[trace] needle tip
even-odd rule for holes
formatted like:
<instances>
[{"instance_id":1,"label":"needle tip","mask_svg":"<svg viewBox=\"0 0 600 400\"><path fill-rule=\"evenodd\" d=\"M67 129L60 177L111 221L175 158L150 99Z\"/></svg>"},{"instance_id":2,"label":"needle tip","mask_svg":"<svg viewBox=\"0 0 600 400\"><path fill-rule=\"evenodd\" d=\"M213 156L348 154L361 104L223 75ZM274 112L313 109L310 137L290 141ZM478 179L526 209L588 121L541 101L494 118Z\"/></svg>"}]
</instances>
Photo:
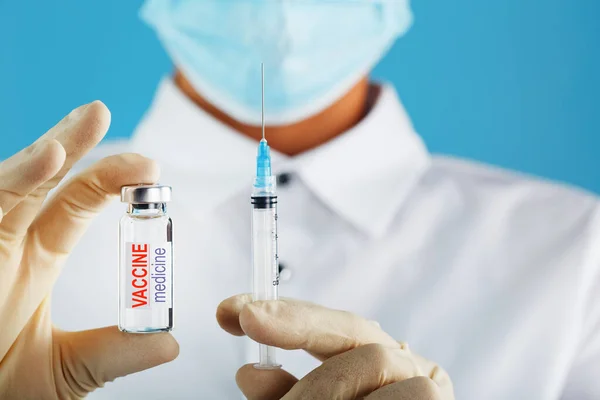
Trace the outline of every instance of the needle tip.
<instances>
[{"instance_id":1,"label":"needle tip","mask_svg":"<svg viewBox=\"0 0 600 400\"><path fill-rule=\"evenodd\" d=\"M261 112L261 117L262 135L262 139L265 140L265 130L264 109L264 64L265 63L261 62Z\"/></svg>"}]
</instances>

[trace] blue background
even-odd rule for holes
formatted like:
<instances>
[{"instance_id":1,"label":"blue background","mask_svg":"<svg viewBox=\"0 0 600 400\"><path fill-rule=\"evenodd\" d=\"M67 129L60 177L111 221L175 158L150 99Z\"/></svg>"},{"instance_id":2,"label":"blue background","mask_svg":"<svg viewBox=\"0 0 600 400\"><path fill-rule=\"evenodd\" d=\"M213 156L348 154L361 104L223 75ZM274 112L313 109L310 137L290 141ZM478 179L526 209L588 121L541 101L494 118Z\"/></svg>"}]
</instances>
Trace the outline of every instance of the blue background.
<instances>
[{"instance_id":1,"label":"blue background","mask_svg":"<svg viewBox=\"0 0 600 400\"><path fill-rule=\"evenodd\" d=\"M454 154L572 183L600 193L600 121L597 97L600 91L600 0L506 0L500 1L462 0L429 2L413 0L415 23L408 35L400 40L374 72L375 77L390 80L395 84L416 126L432 151ZM97 98L103 100L112 111L114 121L108 137L129 136L151 100L155 86L161 76L171 70L170 63L151 30L138 19L137 14L141 1L105 0L96 2L76 0L54 1L0 1L0 158L6 157L36 138L72 108Z\"/></svg>"}]
</instances>

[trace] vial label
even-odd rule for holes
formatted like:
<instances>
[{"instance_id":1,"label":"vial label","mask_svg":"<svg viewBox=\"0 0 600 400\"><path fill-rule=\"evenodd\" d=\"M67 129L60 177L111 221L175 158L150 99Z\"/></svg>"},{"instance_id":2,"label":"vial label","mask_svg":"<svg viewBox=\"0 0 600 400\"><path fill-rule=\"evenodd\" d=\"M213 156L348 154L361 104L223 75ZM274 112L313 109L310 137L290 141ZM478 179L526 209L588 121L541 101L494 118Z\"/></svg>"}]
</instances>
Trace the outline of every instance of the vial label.
<instances>
[{"instance_id":1,"label":"vial label","mask_svg":"<svg viewBox=\"0 0 600 400\"><path fill-rule=\"evenodd\" d=\"M126 308L135 310L165 308L171 308L172 269L171 260L171 243L167 242L163 243L154 243L126 242L126 264L128 268L128 280L126 296Z\"/></svg>"}]
</instances>

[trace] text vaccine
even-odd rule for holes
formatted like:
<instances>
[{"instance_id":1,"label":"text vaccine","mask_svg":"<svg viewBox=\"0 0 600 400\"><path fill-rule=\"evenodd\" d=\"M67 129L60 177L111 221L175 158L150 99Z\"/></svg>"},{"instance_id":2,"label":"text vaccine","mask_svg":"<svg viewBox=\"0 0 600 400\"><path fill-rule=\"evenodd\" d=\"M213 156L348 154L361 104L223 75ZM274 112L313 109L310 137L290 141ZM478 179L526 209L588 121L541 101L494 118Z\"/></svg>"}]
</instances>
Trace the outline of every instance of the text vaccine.
<instances>
[{"instance_id":1,"label":"text vaccine","mask_svg":"<svg viewBox=\"0 0 600 400\"><path fill-rule=\"evenodd\" d=\"M172 222L167 213L167 204L171 199L171 187L160 185L135 185L121 188L121 201L128 204L126 214L120 219L119 236L120 245L119 282L119 329L125 332L142 333L169 331L173 328L173 261Z\"/></svg>"}]
</instances>

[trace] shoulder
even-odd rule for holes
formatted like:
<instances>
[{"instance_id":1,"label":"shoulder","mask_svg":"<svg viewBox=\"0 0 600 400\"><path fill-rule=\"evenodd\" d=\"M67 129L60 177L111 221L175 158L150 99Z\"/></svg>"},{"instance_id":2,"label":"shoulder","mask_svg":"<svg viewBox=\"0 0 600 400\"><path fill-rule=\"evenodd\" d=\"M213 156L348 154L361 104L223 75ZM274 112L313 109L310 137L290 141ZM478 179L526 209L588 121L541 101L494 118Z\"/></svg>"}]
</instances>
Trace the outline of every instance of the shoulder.
<instances>
[{"instance_id":1,"label":"shoulder","mask_svg":"<svg viewBox=\"0 0 600 400\"><path fill-rule=\"evenodd\" d=\"M540 250L559 244L563 251L570 252L575 245L583 252L593 252L594 244L600 235L600 202L595 194L572 186L476 162L443 156L434 156L430 168L421 181L419 186L420 198L438 198L442 201L436 202L446 215L459 216L460 224L484 235L489 235L495 242L504 240L508 243L526 244Z\"/></svg>"},{"instance_id":2,"label":"shoulder","mask_svg":"<svg viewBox=\"0 0 600 400\"><path fill-rule=\"evenodd\" d=\"M598 206L600 200L595 194L577 187L482 163L446 156L434 156L431 167L425 178L426 181L451 184L459 191L482 199L493 198L508 200L510 198L514 199L514 204L531 205L551 200L551 204L554 208L560 205L567 207L577 206L594 208Z\"/></svg>"}]
</instances>

